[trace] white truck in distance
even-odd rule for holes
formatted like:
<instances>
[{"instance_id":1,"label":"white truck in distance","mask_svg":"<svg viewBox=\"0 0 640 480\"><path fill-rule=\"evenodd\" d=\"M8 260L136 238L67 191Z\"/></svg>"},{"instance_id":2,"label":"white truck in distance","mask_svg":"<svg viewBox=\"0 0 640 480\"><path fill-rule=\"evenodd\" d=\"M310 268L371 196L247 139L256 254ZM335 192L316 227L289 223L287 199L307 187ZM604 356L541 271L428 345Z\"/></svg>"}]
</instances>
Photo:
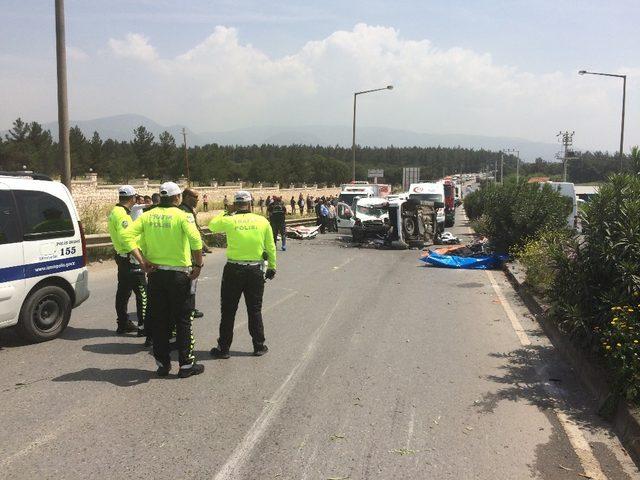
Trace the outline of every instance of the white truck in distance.
<instances>
[{"instance_id":1,"label":"white truck in distance","mask_svg":"<svg viewBox=\"0 0 640 480\"><path fill-rule=\"evenodd\" d=\"M366 182L354 182L356 183L342 184L340 193L338 198L339 202L344 203L353 208L353 200L357 197L362 198L381 197L383 198L387 196L391 193L391 186L387 184L370 184Z\"/></svg>"},{"instance_id":2,"label":"white truck in distance","mask_svg":"<svg viewBox=\"0 0 640 480\"><path fill-rule=\"evenodd\" d=\"M365 182L355 182L348 184L342 184L340 193L338 198L337 213L337 227L338 233L345 235L351 235L353 226L355 225L355 218L354 211L356 210L355 199L370 199L375 198L382 199L391 194L391 186L387 184L372 184Z\"/></svg>"},{"instance_id":3,"label":"white truck in distance","mask_svg":"<svg viewBox=\"0 0 640 480\"><path fill-rule=\"evenodd\" d=\"M561 195L568 198L572 200L572 210L569 215L567 219L567 225L569 229L577 228L578 213L577 206L577 200L575 187L573 183L567 182L555 182L549 181L544 183L549 185L556 191Z\"/></svg>"}]
</instances>

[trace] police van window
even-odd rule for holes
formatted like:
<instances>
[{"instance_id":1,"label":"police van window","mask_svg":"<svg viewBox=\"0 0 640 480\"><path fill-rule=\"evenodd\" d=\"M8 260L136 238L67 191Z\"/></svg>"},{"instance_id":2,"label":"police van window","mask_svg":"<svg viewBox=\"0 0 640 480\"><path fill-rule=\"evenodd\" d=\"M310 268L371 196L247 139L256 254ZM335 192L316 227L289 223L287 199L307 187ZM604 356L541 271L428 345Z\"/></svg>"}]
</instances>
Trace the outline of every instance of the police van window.
<instances>
[{"instance_id":1,"label":"police van window","mask_svg":"<svg viewBox=\"0 0 640 480\"><path fill-rule=\"evenodd\" d=\"M20 241L17 219L17 216L11 193L7 191L0 191L0 245L5 244L16 243Z\"/></svg>"},{"instance_id":2,"label":"police van window","mask_svg":"<svg viewBox=\"0 0 640 480\"><path fill-rule=\"evenodd\" d=\"M26 191L20 190L14 192L20 215L23 227L24 240L37 240L74 236L74 228L70 213L65 203L58 198L45 192L37 191Z\"/></svg>"}]
</instances>

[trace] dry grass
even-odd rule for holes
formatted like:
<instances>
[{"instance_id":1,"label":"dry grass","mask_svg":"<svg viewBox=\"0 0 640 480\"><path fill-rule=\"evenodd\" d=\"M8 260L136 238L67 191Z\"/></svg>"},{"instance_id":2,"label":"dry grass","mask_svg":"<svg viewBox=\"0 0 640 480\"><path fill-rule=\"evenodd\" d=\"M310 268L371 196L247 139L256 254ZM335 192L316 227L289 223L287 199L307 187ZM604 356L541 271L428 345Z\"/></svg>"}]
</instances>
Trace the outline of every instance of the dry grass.
<instances>
[{"instance_id":1,"label":"dry grass","mask_svg":"<svg viewBox=\"0 0 640 480\"><path fill-rule=\"evenodd\" d=\"M112 206L112 205L99 204L91 201L78 206L79 214L86 234L107 233L107 219Z\"/></svg>"}]
</instances>

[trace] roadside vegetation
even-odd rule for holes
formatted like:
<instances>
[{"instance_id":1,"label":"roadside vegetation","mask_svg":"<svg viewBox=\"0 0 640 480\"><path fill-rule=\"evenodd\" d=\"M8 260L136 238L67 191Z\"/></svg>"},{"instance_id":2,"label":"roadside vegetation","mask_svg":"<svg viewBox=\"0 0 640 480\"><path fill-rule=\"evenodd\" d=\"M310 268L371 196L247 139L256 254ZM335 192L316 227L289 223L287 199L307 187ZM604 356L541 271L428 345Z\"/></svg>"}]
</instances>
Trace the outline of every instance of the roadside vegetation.
<instances>
[{"instance_id":1,"label":"roadside vegetation","mask_svg":"<svg viewBox=\"0 0 640 480\"><path fill-rule=\"evenodd\" d=\"M350 147L311 145L250 145L246 146L209 144L188 148L191 180L206 186L214 179L221 184L241 180L249 183L314 184L339 184L351 180L352 151ZM87 137L77 126L72 126L70 133L72 176L82 177L91 170L112 183L127 183L136 178L176 179L185 173L184 150L168 131L155 135L143 126L133 129L129 141L101 138L98 131ZM357 147L356 178L366 178L368 168L384 168L385 183L398 184L402 183L402 167L421 167L421 176L426 179L435 179L453 173L486 171L487 167L499 166L502 155L497 151L457 147ZM11 129L0 140L0 165L7 170L31 170L56 176L60 174L57 157L58 147L50 132L37 122L27 122L19 118L14 121ZM579 157L569 163L569 177L577 183L603 181L618 169L619 158L604 152L582 152ZM543 176L557 180L562 174L562 163L538 158L533 162L521 162L520 177ZM504 178L516 172L516 156L504 155ZM632 159L625 157L625 168L631 169Z\"/></svg>"},{"instance_id":2,"label":"roadside vegetation","mask_svg":"<svg viewBox=\"0 0 640 480\"><path fill-rule=\"evenodd\" d=\"M607 408L612 408L620 397L640 404L640 177L636 174L616 174L600 187L599 193L581 209L582 231L579 235L565 228L567 212L552 191L521 185L488 185L465 198L465 210L479 233L487 235L522 264L527 271L527 286L550 306L549 315L574 342L611 372L612 394ZM639 149L633 148L634 167L640 169ZM513 195L523 195L520 200Z\"/></svg>"},{"instance_id":3,"label":"roadside vegetation","mask_svg":"<svg viewBox=\"0 0 640 480\"><path fill-rule=\"evenodd\" d=\"M475 231L491 239L495 249L501 253L508 253L525 245L528 240L536 238L544 231L562 230L571 209L570 201L559 194L546 185L541 188L539 184L529 184L523 181L507 181L504 185L493 183L487 183L480 189L466 196L464 200L465 209Z\"/></svg>"}]
</instances>

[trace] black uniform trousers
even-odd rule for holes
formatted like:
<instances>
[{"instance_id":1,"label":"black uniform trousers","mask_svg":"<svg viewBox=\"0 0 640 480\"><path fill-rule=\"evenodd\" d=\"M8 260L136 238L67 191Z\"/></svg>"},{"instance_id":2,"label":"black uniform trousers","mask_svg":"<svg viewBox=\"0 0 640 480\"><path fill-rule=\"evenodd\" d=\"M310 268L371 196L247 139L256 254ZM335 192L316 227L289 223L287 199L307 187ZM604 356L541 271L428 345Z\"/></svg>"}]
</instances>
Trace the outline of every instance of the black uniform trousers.
<instances>
[{"instance_id":1,"label":"black uniform trousers","mask_svg":"<svg viewBox=\"0 0 640 480\"><path fill-rule=\"evenodd\" d=\"M274 238L274 242L277 246L277 239L279 233L281 237L282 246L286 246L286 223L284 220L280 221L279 220L275 220L270 222L272 229Z\"/></svg>"},{"instance_id":2,"label":"black uniform trousers","mask_svg":"<svg viewBox=\"0 0 640 480\"><path fill-rule=\"evenodd\" d=\"M150 309L149 314L149 323L152 331L154 357L159 365L166 366L170 364L170 342L171 330L174 320L176 327L176 339L179 355L179 363L181 367L193 365L195 358L193 354L194 340L192 329L193 310L191 304L191 281L188 275L183 272L159 269L149 274L149 283L148 288Z\"/></svg>"},{"instance_id":3,"label":"black uniform trousers","mask_svg":"<svg viewBox=\"0 0 640 480\"><path fill-rule=\"evenodd\" d=\"M118 325L124 326L128 321L128 303L132 292L134 293L136 300L137 315L139 328L143 328L147 314L147 284L145 275L139 265L132 264L128 258L116 254L115 258L118 270L117 278L118 282L117 287L115 303Z\"/></svg>"},{"instance_id":4,"label":"black uniform trousers","mask_svg":"<svg viewBox=\"0 0 640 480\"><path fill-rule=\"evenodd\" d=\"M228 351L232 343L235 317L241 295L244 294L245 302L248 314L248 328L253 341L254 349L263 345L265 340L262 313L261 313L265 281L263 273L259 266L251 266L227 263L224 268L221 286L221 319L218 343L220 350Z\"/></svg>"}]
</instances>

